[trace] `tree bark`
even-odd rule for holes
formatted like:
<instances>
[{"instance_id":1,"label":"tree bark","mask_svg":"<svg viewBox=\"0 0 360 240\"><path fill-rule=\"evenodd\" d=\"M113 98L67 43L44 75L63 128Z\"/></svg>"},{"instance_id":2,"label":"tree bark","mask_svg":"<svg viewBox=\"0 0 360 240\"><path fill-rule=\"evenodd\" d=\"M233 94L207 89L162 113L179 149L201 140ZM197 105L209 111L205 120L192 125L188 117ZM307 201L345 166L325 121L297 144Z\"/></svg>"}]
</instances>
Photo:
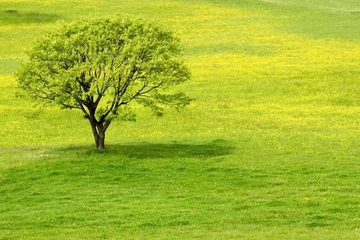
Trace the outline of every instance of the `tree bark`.
<instances>
[{"instance_id":1,"label":"tree bark","mask_svg":"<svg viewBox=\"0 0 360 240\"><path fill-rule=\"evenodd\" d=\"M99 134L99 135L96 142L96 148L99 149L104 149L105 147L105 132L101 134Z\"/></svg>"},{"instance_id":2,"label":"tree bark","mask_svg":"<svg viewBox=\"0 0 360 240\"><path fill-rule=\"evenodd\" d=\"M104 149L105 147L105 134L106 128L103 124L99 124L96 120L95 117L89 117L89 121L91 126L95 142L95 145L97 149Z\"/></svg>"}]
</instances>

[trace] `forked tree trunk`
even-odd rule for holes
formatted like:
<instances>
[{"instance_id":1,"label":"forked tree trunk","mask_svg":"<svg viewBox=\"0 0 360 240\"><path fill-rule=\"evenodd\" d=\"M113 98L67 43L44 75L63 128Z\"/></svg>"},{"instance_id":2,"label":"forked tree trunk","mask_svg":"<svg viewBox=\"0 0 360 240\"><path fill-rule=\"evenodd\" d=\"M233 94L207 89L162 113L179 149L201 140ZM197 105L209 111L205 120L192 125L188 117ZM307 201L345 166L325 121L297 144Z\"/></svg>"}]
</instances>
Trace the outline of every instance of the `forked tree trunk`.
<instances>
[{"instance_id":1,"label":"forked tree trunk","mask_svg":"<svg viewBox=\"0 0 360 240\"><path fill-rule=\"evenodd\" d=\"M105 147L105 132L101 134L98 134L98 135L95 139L96 148L99 149L104 149Z\"/></svg>"},{"instance_id":2,"label":"forked tree trunk","mask_svg":"<svg viewBox=\"0 0 360 240\"><path fill-rule=\"evenodd\" d=\"M93 118L91 119L89 119L89 120L92 130L95 142L95 145L97 149L104 149L105 147L105 132L107 128L107 126L105 126L102 124L97 123L97 121Z\"/></svg>"}]
</instances>

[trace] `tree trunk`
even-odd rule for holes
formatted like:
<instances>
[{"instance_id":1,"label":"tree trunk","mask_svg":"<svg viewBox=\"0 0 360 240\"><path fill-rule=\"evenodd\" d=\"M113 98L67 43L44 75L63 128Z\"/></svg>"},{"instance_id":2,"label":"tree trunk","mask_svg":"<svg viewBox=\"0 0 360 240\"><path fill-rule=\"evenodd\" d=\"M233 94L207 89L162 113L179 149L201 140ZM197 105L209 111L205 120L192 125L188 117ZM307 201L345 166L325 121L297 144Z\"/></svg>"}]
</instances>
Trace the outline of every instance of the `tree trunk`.
<instances>
[{"instance_id":1,"label":"tree trunk","mask_svg":"<svg viewBox=\"0 0 360 240\"><path fill-rule=\"evenodd\" d=\"M97 139L96 144L96 148L99 149L104 149L105 147L105 132L101 133L100 133Z\"/></svg>"},{"instance_id":2,"label":"tree trunk","mask_svg":"<svg viewBox=\"0 0 360 240\"><path fill-rule=\"evenodd\" d=\"M95 145L97 149L104 149L105 147L105 132L107 128L107 126L102 125L104 124L99 124L94 117L90 117L89 120L92 130L95 142Z\"/></svg>"}]
</instances>

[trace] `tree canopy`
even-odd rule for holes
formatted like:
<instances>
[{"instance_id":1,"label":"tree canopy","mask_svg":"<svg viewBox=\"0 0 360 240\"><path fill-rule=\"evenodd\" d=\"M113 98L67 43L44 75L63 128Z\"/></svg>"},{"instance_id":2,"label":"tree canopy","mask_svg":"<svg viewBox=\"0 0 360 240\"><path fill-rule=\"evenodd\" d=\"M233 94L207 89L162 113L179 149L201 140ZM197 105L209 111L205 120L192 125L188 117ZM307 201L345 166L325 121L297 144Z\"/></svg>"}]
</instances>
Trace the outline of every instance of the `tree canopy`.
<instances>
[{"instance_id":1,"label":"tree canopy","mask_svg":"<svg viewBox=\"0 0 360 240\"><path fill-rule=\"evenodd\" d=\"M183 62L182 55L183 50L179 38L175 37L173 33L157 23L121 16L107 18L95 18L75 21L42 36L28 53L28 60L21 64L16 74L18 85L18 96L35 100L48 105L58 105L63 108L77 109L81 110L90 123L97 148L104 148L105 132L113 119L128 120L135 120L135 113L131 110L132 103L136 102L153 110L156 115L161 116L165 108L171 107L179 110L190 103L190 98L183 93L165 94L168 88L186 81L190 79L190 72Z\"/></svg>"}]
</instances>

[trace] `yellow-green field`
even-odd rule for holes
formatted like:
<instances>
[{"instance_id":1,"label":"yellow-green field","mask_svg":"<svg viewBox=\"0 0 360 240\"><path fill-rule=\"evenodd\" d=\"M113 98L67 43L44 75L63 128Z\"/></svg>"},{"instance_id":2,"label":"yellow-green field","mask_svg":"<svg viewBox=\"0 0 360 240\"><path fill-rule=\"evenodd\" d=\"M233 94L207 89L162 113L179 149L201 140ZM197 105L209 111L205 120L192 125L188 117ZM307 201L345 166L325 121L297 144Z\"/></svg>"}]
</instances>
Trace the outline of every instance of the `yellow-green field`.
<instances>
[{"instance_id":1,"label":"yellow-green field","mask_svg":"<svg viewBox=\"0 0 360 240\"><path fill-rule=\"evenodd\" d=\"M79 1L9 1L0 2L0 112L1 120L0 145L0 239L188 239L358 239L360 235L360 147L360 96L358 92L360 85L360 31L360 2L355 0L337 1L315 1L274 0L270 1L210 0L191 1L187 0ZM106 141L110 148L104 154L92 151L93 140L90 128L79 112L55 109L44 109L39 116L32 103L14 97L16 82L13 76L20 62L26 58L25 52L45 30L57 28L64 21L97 15L124 13L160 20L180 37L185 49L185 59L192 73L192 80L177 88L196 99L189 107L180 113L170 112L159 120L146 110L138 109L138 122L117 122L109 127Z\"/></svg>"}]
</instances>

